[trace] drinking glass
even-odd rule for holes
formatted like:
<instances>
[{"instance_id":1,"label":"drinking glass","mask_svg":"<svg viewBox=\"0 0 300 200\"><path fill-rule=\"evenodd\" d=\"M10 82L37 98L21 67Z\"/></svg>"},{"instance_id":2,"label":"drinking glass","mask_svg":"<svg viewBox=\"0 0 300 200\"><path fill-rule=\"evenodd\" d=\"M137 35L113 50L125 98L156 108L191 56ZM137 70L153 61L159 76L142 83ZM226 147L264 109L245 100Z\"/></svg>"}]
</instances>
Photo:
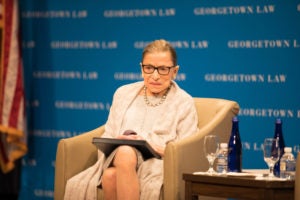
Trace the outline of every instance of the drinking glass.
<instances>
[{"instance_id":1,"label":"drinking glass","mask_svg":"<svg viewBox=\"0 0 300 200\"><path fill-rule=\"evenodd\" d=\"M264 141L263 148L264 156L264 160L267 164L269 168L269 173L268 178L270 179L274 178L274 172L273 174L274 166L278 161L280 157L280 149L279 144L277 139L271 138L266 138Z\"/></svg>"},{"instance_id":2,"label":"drinking glass","mask_svg":"<svg viewBox=\"0 0 300 200\"><path fill-rule=\"evenodd\" d=\"M212 174L215 173L214 168L213 170L213 165L214 161L216 158L219 147L219 145L218 136L214 135L206 135L204 139L204 152L208 160L209 164L209 168L207 172L208 174Z\"/></svg>"}]
</instances>

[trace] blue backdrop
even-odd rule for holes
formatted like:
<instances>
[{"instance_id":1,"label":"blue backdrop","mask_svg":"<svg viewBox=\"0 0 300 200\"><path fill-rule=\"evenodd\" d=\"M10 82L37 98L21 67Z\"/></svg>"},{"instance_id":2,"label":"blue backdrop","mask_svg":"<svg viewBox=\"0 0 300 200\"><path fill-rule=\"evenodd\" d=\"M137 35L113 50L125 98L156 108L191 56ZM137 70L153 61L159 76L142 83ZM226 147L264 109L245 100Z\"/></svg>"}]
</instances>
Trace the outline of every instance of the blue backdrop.
<instances>
[{"instance_id":1,"label":"blue backdrop","mask_svg":"<svg viewBox=\"0 0 300 200\"><path fill-rule=\"evenodd\" d=\"M53 199L55 155L58 140L80 134L93 129L105 123L114 91L121 85L136 81L141 79L139 64L144 46L151 40L163 38L171 42L178 52L180 70L176 82L194 97L210 97L223 98L237 101L241 108L239 115L241 136L243 143L243 168L268 168L263 159L261 146L264 137L273 137L275 118L280 117L283 121L283 129L286 146L299 146L300 112L300 58L300 0L281 1L277 0L265 1L257 0L247 1L243 0L237 1L196 1L192 0L176 1L149 1L145 0L133 1L112 0L108 1L100 0L42 0L21 0L20 5L25 80L27 104L28 127L29 131L28 140L29 151L22 163L22 179L20 199Z\"/></svg>"}]
</instances>

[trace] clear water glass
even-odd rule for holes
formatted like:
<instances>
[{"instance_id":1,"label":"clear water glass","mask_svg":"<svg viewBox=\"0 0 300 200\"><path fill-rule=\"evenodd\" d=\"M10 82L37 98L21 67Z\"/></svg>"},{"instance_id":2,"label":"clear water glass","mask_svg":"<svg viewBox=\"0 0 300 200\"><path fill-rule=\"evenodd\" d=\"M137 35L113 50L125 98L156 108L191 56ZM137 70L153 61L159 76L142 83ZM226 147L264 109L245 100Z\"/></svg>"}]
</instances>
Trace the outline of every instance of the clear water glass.
<instances>
[{"instance_id":1,"label":"clear water glass","mask_svg":"<svg viewBox=\"0 0 300 200\"><path fill-rule=\"evenodd\" d=\"M214 135L206 135L204 139L204 152L209 163L209 168L207 172L208 174L212 174L216 173L214 169L213 168L214 161L216 158L219 148L219 141L218 136Z\"/></svg>"},{"instance_id":2,"label":"clear water glass","mask_svg":"<svg viewBox=\"0 0 300 200\"><path fill-rule=\"evenodd\" d=\"M274 165L279 161L280 155L280 149L278 140L273 138L265 138L263 146L264 160L267 164L269 168L269 173L268 178L271 179L275 177L274 174Z\"/></svg>"}]
</instances>

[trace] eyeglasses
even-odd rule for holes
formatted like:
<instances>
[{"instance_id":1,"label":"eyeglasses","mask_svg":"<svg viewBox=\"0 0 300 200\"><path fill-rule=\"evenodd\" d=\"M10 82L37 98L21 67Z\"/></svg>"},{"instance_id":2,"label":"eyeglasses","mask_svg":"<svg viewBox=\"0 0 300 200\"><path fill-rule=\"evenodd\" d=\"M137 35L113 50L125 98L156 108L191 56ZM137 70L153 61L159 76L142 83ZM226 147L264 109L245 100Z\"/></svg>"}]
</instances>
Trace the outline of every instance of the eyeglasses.
<instances>
[{"instance_id":1,"label":"eyeglasses","mask_svg":"<svg viewBox=\"0 0 300 200\"><path fill-rule=\"evenodd\" d=\"M171 68L176 67L174 66L170 66L170 67L164 66L160 66L156 67L152 65L145 65L141 63L142 68L144 73L149 74L155 73L153 72L156 70L157 70L158 74L163 75L168 75L170 71Z\"/></svg>"}]
</instances>

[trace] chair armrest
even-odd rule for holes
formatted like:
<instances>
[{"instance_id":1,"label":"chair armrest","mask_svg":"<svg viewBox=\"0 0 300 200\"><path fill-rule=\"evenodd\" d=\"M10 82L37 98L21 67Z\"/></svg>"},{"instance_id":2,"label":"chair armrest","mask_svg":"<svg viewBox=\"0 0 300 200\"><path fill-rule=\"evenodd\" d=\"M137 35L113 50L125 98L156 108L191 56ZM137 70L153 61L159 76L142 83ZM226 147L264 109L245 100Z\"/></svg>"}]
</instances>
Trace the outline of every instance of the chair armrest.
<instances>
[{"instance_id":1,"label":"chair armrest","mask_svg":"<svg viewBox=\"0 0 300 200\"><path fill-rule=\"evenodd\" d=\"M203 149L203 139L205 135L214 134L219 136L221 142L228 142L230 136L231 130L231 121L233 116L237 115L239 109L239 105L234 102L232 104L224 107L220 110L216 114L208 124L201 128L197 133L182 140L168 143L165 150L164 165L164 199L184 199L184 182L182 179L182 173L191 173L197 171L206 171L208 168L208 162L204 154Z\"/></svg>"},{"instance_id":2,"label":"chair armrest","mask_svg":"<svg viewBox=\"0 0 300 200\"><path fill-rule=\"evenodd\" d=\"M300 200L300 152L297 152L299 153L295 156L297 156L296 159L297 157L296 164L296 171L295 182L294 195L295 195L294 199L296 200Z\"/></svg>"},{"instance_id":3,"label":"chair armrest","mask_svg":"<svg viewBox=\"0 0 300 200\"><path fill-rule=\"evenodd\" d=\"M86 169L92 165L97 161L97 149L92 143L92 137L100 137L104 131L104 126L95 129L89 132L78 135L77 136L65 139L61 139L58 143L57 151L56 154L55 171L54 200L59 200L63 199L67 180L82 171Z\"/></svg>"}]
</instances>

